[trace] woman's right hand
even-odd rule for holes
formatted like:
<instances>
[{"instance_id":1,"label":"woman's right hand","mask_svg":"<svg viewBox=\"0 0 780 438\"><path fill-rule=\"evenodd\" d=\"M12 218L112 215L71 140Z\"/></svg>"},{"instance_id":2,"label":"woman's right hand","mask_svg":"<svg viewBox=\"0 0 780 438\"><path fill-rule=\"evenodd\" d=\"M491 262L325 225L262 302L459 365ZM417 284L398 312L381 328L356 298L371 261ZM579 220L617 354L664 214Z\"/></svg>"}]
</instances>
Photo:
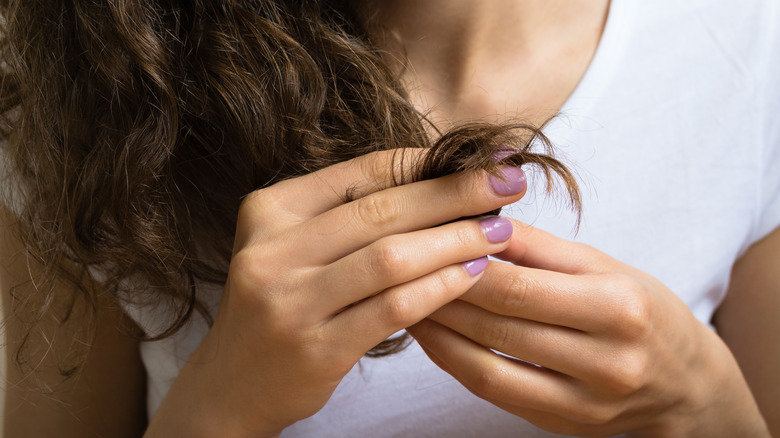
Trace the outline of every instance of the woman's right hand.
<instances>
[{"instance_id":1,"label":"woman's right hand","mask_svg":"<svg viewBox=\"0 0 780 438\"><path fill-rule=\"evenodd\" d=\"M374 153L262 189L247 196L240 208L232 259L218 314L210 331L181 372L150 425L147 436L275 436L292 423L312 415L323 407L341 380L368 350L398 331L417 322L472 287L486 264L484 256L505 250L512 227L505 218L453 220L480 214L521 199L525 191L525 176L519 168L504 168L505 181L480 173L461 173L401 186L393 186L394 177L403 171L397 163L410 163L424 150L406 150L404 160L397 160L398 150ZM343 202L348 190L355 201Z\"/></svg>"}]
</instances>

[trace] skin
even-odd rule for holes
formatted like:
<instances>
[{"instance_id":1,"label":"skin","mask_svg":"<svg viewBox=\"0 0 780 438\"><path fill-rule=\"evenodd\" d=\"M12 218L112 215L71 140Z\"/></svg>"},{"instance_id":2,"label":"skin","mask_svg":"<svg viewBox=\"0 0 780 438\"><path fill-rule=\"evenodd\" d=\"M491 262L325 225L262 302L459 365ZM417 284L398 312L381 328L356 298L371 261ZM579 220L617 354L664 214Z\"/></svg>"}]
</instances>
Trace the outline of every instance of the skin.
<instances>
[{"instance_id":1,"label":"skin","mask_svg":"<svg viewBox=\"0 0 780 438\"><path fill-rule=\"evenodd\" d=\"M397 59L409 58L408 66L400 69L414 104L440 126L475 120L502 121L511 118L527 120L538 125L555 115L579 83L588 67L598 45L606 18L609 2L605 0L568 1L554 0L500 0L485 2L474 0L437 0L421 2L413 0L375 1L366 3L357 1L356 7L382 24L403 45L388 44L387 50Z\"/></svg>"},{"instance_id":2,"label":"skin","mask_svg":"<svg viewBox=\"0 0 780 438\"><path fill-rule=\"evenodd\" d=\"M516 224L509 250L498 256L521 266L492 264L480 282L459 300L445 306L409 330L433 360L477 395L548 430L574 435L603 436L629 431L638 436L769 436L768 426L776 434L780 432L776 413L780 410L780 381L775 372L780 360L776 315L780 308L777 277L767 265L780 254L779 231L760 242L735 265L734 280L714 323L724 331L724 340L698 322L678 298L651 276L614 260L595 249L556 238L522 224ZM517 116L541 122L560 108L579 81L598 44L609 2L507 1L484 2L464 1L427 1L423 7L411 1L383 2L385 24L407 45L411 65L406 80L420 109L433 108L433 118L441 123L459 120L501 118L508 107L517 109ZM543 369L493 354L488 348L540 365ZM738 363L743 366L755 395L749 390Z\"/></svg>"},{"instance_id":3,"label":"skin","mask_svg":"<svg viewBox=\"0 0 780 438\"><path fill-rule=\"evenodd\" d=\"M583 436L607 436L629 431L631 436L739 436L750 437L769 436L768 430L734 356L721 338L693 317L688 308L657 280L590 247L566 241L517 222L509 248L497 256L520 266L498 263L490 265L480 282L456 301L441 308L424 321L409 329L432 360L479 396L552 432ZM766 377L772 364L777 364L777 354L767 359L751 348L743 348L745 365L760 366ZM777 405L777 384L764 389L754 384L754 388L765 400L764 410L771 413ZM766 311L763 319L770 327L757 326L733 336L735 343L777 325ZM772 352L771 335L764 333L756 346ZM544 367L538 367L494 354L489 348ZM730 315L728 306L720 310ZM771 238L778 241L779 231Z\"/></svg>"},{"instance_id":4,"label":"skin","mask_svg":"<svg viewBox=\"0 0 780 438\"><path fill-rule=\"evenodd\" d=\"M518 201L524 191L508 196L497 195L485 174L462 174L385 190L396 171L381 152L252 193L241 206L233 259L216 323L180 374L146 432L146 436L276 436L289 425L320 410L340 380L365 351L399 329L407 326L434 361L482 398L550 430L589 436L632 430L636 435L769 436L759 411L778 412L778 349L776 313L779 281L766 263L780 255L780 238L773 235L751 248L735 267L729 297L716 315L728 345L696 321L680 301L654 279L590 247L567 242L516 222L509 240L490 243L475 219L436 225ZM516 1L377 1L369 5L407 47L411 65L405 78L419 109L432 109L432 118L442 126L458 121L519 116L539 123L557 110L579 82L595 50L603 26L607 2ZM462 262L494 253L525 266L491 264L485 272L471 277ZM36 415L33 409L11 421L38 421L60 431L78 431L72 419ZM102 394L99 403L112 398L131 404L139 392L134 385L117 386L111 395ZM84 379L110 366L117 354L93 355ZM548 367L539 369L491 354L487 346ZM357 183L359 201L344 206L339 196ZM110 411L104 421L121 421L126 412ZM778 433L777 417L768 416L773 432ZM121 377L113 373L104 383L117 384ZM603 318L605 306L616 311L612 318ZM98 421L95 409L82 421ZM85 385L77 385L74 394L87 392ZM12 404L22 396L9 394Z\"/></svg>"},{"instance_id":5,"label":"skin","mask_svg":"<svg viewBox=\"0 0 780 438\"><path fill-rule=\"evenodd\" d=\"M295 421L314 414L324 405L342 378L369 349L399 330L418 321L472 287L478 278L464 270L463 262L505 249L507 242L489 243L476 218L435 226L440 223L475 214L518 200L526 188L507 196L497 194L484 174L461 174L383 190L393 180L392 151L370 155L256 192L245 200L240 210L235 249L222 302L213 327L179 376L151 424L147 436L166 436L184 431L189 436L275 436ZM343 205L341 196L350 186L347 181L365 182L359 201Z\"/></svg>"},{"instance_id":6,"label":"skin","mask_svg":"<svg viewBox=\"0 0 780 438\"><path fill-rule=\"evenodd\" d=\"M16 318L9 318L12 301L9 291L12 286L21 285L18 296L35 296L28 279L35 276L39 267L25 256L23 244L16 238L14 219L10 212L0 204L0 287L4 312L3 327L6 340L6 362L3 388L5 397L2 437L139 437L145 426L145 373L140 358L137 337L138 329L106 294L99 294L98 329L96 339L85 339L79 328L82 321L80 317L86 309L82 301L76 301L71 322L62 327L47 317L38 329L49 339L56 337L57 341L50 345L33 337L34 349L43 349L48 353L36 365L34 379L29 370L18 367L13 354L24 331ZM66 357L70 346L69 338L91 343L93 347L79 376L64 383L57 369L57 358Z\"/></svg>"},{"instance_id":7,"label":"skin","mask_svg":"<svg viewBox=\"0 0 780 438\"><path fill-rule=\"evenodd\" d=\"M780 321L777 317L780 306L780 273L776 266L780 249L780 229L753 245L734 266L728 294L716 313L713 321L720 335L735 357L766 420L773 436L780 436L780 383L775 371L780 369Z\"/></svg>"}]
</instances>

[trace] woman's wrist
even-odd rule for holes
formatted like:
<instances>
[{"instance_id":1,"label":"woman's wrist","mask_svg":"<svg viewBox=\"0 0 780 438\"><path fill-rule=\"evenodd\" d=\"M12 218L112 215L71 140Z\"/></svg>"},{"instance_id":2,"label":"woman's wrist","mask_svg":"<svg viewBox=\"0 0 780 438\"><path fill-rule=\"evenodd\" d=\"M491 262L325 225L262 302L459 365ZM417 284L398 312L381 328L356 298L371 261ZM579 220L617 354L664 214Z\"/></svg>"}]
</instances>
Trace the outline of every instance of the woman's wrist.
<instances>
[{"instance_id":1,"label":"woman's wrist","mask_svg":"<svg viewBox=\"0 0 780 438\"><path fill-rule=\"evenodd\" d=\"M766 423L735 359L728 348L717 335L702 324L701 366L704 366L701 378L689 387L678 405L666 415L659 415L660 425L650 430L627 434L631 437L721 437L772 438Z\"/></svg>"},{"instance_id":2,"label":"woman's wrist","mask_svg":"<svg viewBox=\"0 0 780 438\"><path fill-rule=\"evenodd\" d=\"M181 404L174 400L164 403L152 419L143 438L150 438L178 436L184 436L194 438L208 438L217 436L228 438L278 438L282 431L272 427L264 427L255 421L251 422L252 429L250 431L248 422L238 419L232 419L230 415L219 411L214 405L214 410L201 406L197 407L189 402ZM191 396L187 398L196 398L199 396Z\"/></svg>"},{"instance_id":3,"label":"woman's wrist","mask_svg":"<svg viewBox=\"0 0 780 438\"><path fill-rule=\"evenodd\" d=\"M253 415L250 422L240 414L248 409L238 409L230 404L241 402L231 398L225 399L224 389L229 378L222 373L213 374L211 368L218 371L219 367L215 362L213 351L208 349L209 334L189 361L182 369L150 423L144 438L183 436L195 438L223 437L228 438L275 438L279 436L284 427L263 420L259 413L258 399L251 400Z\"/></svg>"}]
</instances>

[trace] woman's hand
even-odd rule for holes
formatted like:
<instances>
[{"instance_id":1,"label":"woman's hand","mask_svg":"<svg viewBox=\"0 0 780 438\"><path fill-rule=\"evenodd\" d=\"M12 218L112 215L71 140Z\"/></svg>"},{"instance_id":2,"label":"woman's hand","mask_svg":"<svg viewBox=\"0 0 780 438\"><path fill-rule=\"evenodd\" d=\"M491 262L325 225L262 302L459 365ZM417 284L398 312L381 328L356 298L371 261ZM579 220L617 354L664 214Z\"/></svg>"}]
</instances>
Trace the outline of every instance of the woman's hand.
<instances>
[{"instance_id":1,"label":"woman's hand","mask_svg":"<svg viewBox=\"0 0 780 438\"><path fill-rule=\"evenodd\" d=\"M586 245L571 243L517 222L509 247L497 256L516 264L491 262L481 280L458 300L445 306L409 330L433 361L479 396L550 431L572 435L603 436L633 431L638 436L768 436L765 424L729 350L712 331L696 320L682 301L657 280Z\"/></svg>"},{"instance_id":2,"label":"woman's hand","mask_svg":"<svg viewBox=\"0 0 780 438\"><path fill-rule=\"evenodd\" d=\"M249 194L240 208L232 260L218 315L210 332L182 371L151 424L148 435L215 436L275 436L292 423L316 413L325 404L342 378L367 351L399 330L417 322L473 286L487 263L485 256L506 249L512 223L502 218L454 220L483 213L520 199L525 191L525 176L519 168L505 168L506 182L479 173L458 174L391 188L394 174L399 176L395 151L371 154ZM348 190L356 200L345 204L344 197ZM406 150L412 156L423 152Z\"/></svg>"}]
</instances>

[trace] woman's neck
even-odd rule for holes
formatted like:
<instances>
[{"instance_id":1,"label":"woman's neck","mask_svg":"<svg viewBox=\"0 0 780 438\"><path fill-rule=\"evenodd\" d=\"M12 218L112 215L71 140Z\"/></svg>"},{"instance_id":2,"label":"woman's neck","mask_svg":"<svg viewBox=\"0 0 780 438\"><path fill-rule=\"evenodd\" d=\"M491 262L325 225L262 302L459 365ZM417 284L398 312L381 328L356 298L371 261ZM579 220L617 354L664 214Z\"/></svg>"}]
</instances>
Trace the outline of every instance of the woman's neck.
<instances>
[{"instance_id":1,"label":"woman's neck","mask_svg":"<svg viewBox=\"0 0 780 438\"><path fill-rule=\"evenodd\" d=\"M434 119L448 122L522 115L528 119L544 119L557 111L577 84L587 68L598 44L606 19L609 0L424 0L376 0L364 4L364 12L389 33L396 44L388 44L387 50L406 60L404 78L414 103L423 111L430 111ZM537 89L551 86L553 90Z\"/></svg>"}]
</instances>

